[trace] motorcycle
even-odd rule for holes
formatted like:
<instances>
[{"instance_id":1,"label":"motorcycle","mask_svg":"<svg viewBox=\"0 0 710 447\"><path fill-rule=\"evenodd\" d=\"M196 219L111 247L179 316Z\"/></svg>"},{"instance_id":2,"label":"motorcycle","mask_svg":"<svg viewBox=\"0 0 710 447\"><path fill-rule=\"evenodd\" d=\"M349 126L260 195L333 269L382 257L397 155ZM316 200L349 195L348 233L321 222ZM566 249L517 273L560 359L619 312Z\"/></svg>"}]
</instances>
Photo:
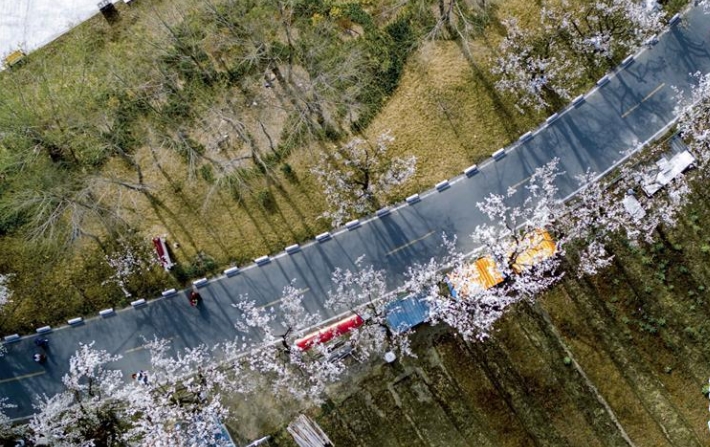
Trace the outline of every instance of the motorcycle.
<instances>
[{"instance_id":1,"label":"motorcycle","mask_svg":"<svg viewBox=\"0 0 710 447\"><path fill-rule=\"evenodd\" d=\"M191 306L194 307L198 306L202 300L202 298L200 294L195 290L192 290L188 297Z\"/></svg>"}]
</instances>

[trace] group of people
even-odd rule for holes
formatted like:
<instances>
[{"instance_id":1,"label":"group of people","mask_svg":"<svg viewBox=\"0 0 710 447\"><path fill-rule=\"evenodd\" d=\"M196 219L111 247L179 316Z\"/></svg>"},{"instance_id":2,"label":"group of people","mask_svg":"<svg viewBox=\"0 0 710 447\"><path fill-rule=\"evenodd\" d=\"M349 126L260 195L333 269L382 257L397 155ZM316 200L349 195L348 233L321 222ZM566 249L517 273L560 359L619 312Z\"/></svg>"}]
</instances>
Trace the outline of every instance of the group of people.
<instances>
[{"instance_id":1,"label":"group of people","mask_svg":"<svg viewBox=\"0 0 710 447\"><path fill-rule=\"evenodd\" d=\"M146 371L140 370L138 372L134 373L131 375L132 379L137 381L142 384L147 385L148 383L148 374Z\"/></svg>"}]
</instances>

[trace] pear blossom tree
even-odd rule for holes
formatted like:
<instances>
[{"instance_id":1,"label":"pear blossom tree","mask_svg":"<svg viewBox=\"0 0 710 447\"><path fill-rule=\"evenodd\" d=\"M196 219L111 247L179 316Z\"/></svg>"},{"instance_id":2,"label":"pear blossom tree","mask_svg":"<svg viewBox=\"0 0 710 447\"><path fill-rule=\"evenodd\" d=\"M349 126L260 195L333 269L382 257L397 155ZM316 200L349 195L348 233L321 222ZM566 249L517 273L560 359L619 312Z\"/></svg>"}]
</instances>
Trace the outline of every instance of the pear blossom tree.
<instances>
[{"instance_id":1,"label":"pear blossom tree","mask_svg":"<svg viewBox=\"0 0 710 447\"><path fill-rule=\"evenodd\" d=\"M706 178L708 174L708 165L710 161L710 74L702 74L698 72L692 75L697 79L697 83L688 94L684 92L678 92L677 97L679 104L675 111L678 116L678 127L680 134L688 144L698 161L699 167ZM710 1L706 3L710 12Z\"/></svg>"},{"instance_id":2,"label":"pear blossom tree","mask_svg":"<svg viewBox=\"0 0 710 447\"><path fill-rule=\"evenodd\" d=\"M309 400L318 401L326 386L339 378L346 368L341 358L331 358L332 350L327 344L314 344L307 353L293 345L297 336L321 320L317 313L309 314L303 306L302 299L303 293L291 284L284 288L282 299L283 312L281 319L274 308L265 308L257 305L254 301L243 295L235 306L243 312L242 318L235 323L235 328L244 333L256 333L260 338L260 343L254 344L247 343L244 338L225 344L223 348L226 358L238 369L242 369L257 373L276 394L284 392L299 400Z\"/></svg>"},{"instance_id":3,"label":"pear blossom tree","mask_svg":"<svg viewBox=\"0 0 710 447\"><path fill-rule=\"evenodd\" d=\"M108 367L110 363L120 360L120 356L111 355L105 351L94 349L94 343L82 344L70 360L70 371L62 378L66 390L51 397L43 396L29 425L31 441L38 445L68 446L121 445L149 445L158 447L180 445L224 445L226 441L221 439L219 422L229 414L221 401L222 392L232 391L238 381L231 372L215 367L214 357L202 346L174 354L167 340L156 339L145 345L152 355L150 372L142 374L141 379L126 384L122 372Z\"/></svg>"},{"instance_id":4,"label":"pear blossom tree","mask_svg":"<svg viewBox=\"0 0 710 447\"><path fill-rule=\"evenodd\" d=\"M386 273L382 270L376 270L372 265L364 266L364 255L355 260L355 270L337 268L331 275L331 280L333 287L329 292L325 305L335 311L349 310L358 315L364 320L363 325L351 331L349 343L353 349L353 353L363 360L375 355L381 355L389 351L398 352L402 355L415 356L410 347L410 339L411 331L398 331L390 327L387 321L387 315L389 306L397 297L399 293L403 294L407 292L406 288L396 291L389 291L386 282Z\"/></svg>"},{"instance_id":5,"label":"pear blossom tree","mask_svg":"<svg viewBox=\"0 0 710 447\"><path fill-rule=\"evenodd\" d=\"M151 269L157 262L154 257L147 253L145 249L142 250L128 239L123 238L118 241L118 245L117 249L105 255L105 259L107 263L113 270L113 274L101 284L116 284L127 298L132 296L129 283L131 279Z\"/></svg>"},{"instance_id":6,"label":"pear blossom tree","mask_svg":"<svg viewBox=\"0 0 710 447\"><path fill-rule=\"evenodd\" d=\"M7 410L16 407L16 405L9 403L7 398L2 397L4 398L0 398L0 442L18 436L22 434L24 430L22 426L13 426L12 422L5 412Z\"/></svg>"},{"instance_id":7,"label":"pear blossom tree","mask_svg":"<svg viewBox=\"0 0 710 447\"><path fill-rule=\"evenodd\" d=\"M0 313L3 307L11 301L12 292L8 285L8 281L9 281L12 275L8 274L0 274ZM3 357L7 351L7 349L4 343L0 343L0 357Z\"/></svg>"},{"instance_id":8,"label":"pear blossom tree","mask_svg":"<svg viewBox=\"0 0 710 447\"><path fill-rule=\"evenodd\" d=\"M550 99L563 100L569 100L571 96L570 86L583 74L582 67L572 59L564 56L558 49L559 45L554 39L548 38L538 42L533 38L532 34L522 28L516 18L501 21L507 33L499 48L500 55L494 62L491 72L499 78L494 85L500 91L513 94L520 104L516 106L522 114L524 106L539 110L550 108Z\"/></svg>"},{"instance_id":9,"label":"pear blossom tree","mask_svg":"<svg viewBox=\"0 0 710 447\"><path fill-rule=\"evenodd\" d=\"M642 167L624 167L620 168L615 181L611 182L602 179L595 173L588 171L577 177L581 188L568 204L568 212L560 215L556 225L560 233L565 234L567 242L575 246L575 263L578 275L594 275L612 263L613 257L607 248L615 236L622 236L633 245L643 242L650 243L658 236L662 226L675 227L681 211L689 199L690 187L686 176L679 176L651 197L638 196L637 201L645 215L636 217L624 208L622 200L631 191L637 190L643 175L640 171Z\"/></svg>"},{"instance_id":10,"label":"pear blossom tree","mask_svg":"<svg viewBox=\"0 0 710 447\"><path fill-rule=\"evenodd\" d=\"M121 371L106 369L107 364L118 360L121 356L114 356L105 351L93 349L93 343L81 344L78 350L70 359L70 370L62 379L66 390L51 397L43 396L36 408L38 411L29 422L33 443L40 445L65 446L93 446L97 442L110 444L120 440L121 399L124 394L122 375Z\"/></svg>"},{"instance_id":11,"label":"pear blossom tree","mask_svg":"<svg viewBox=\"0 0 710 447\"><path fill-rule=\"evenodd\" d=\"M151 355L151 368L144 381L138 380L127 386L124 415L131 423L122 437L128 441L151 440L151 445L158 447L177 445L211 445L218 446L226 442L220 438L220 421L228 416L228 410L222 403L222 394L233 390L239 381L237 377L229 371L220 367L211 352L204 346L173 353L168 340L156 339L145 344Z\"/></svg>"},{"instance_id":12,"label":"pear blossom tree","mask_svg":"<svg viewBox=\"0 0 710 447\"><path fill-rule=\"evenodd\" d=\"M5 305L9 303L12 295L12 291L9 287L8 283L12 276L12 274L0 274L0 310Z\"/></svg>"},{"instance_id":13,"label":"pear blossom tree","mask_svg":"<svg viewBox=\"0 0 710 447\"><path fill-rule=\"evenodd\" d=\"M525 28L514 18L502 20L507 32L499 48L500 56L495 59L492 71L499 78L495 85L501 91L513 94L519 101L521 106L540 110L557 108L562 101L571 99L571 92L582 86L581 82L584 75L591 76L600 68L611 67L630 51L638 47L646 38L662 30L664 13L657 8L649 8L644 0L605 0L573 3L564 0L558 3L543 2L538 29L533 32Z\"/></svg>"},{"instance_id":14,"label":"pear blossom tree","mask_svg":"<svg viewBox=\"0 0 710 447\"><path fill-rule=\"evenodd\" d=\"M557 216L564 212L564 206L557 198L555 179L559 174L557 167L558 161L554 160L533 173L525 189L525 195L521 198L521 191L511 187L505 194L492 194L476 205L491 222L476 227L471 237L480 255L490 259L499 275L499 285L486 287L475 277L471 279L472 283L454 296L443 290L437 279L441 281L443 272L459 275L472 261L456 249L455 240L443 239L447 254L439 259L433 259L424 265L416 265L408 270L408 287L419 289L427 295L431 306L431 323L442 322L452 327L466 339L484 339L489 336L492 326L504 313L508 307L524 299L532 300L535 296L555 283L562 276L556 271L562 251L560 241L555 244L555 253L532 262L523 263L518 260L524 252L535 249L540 242L541 231L551 231Z\"/></svg>"},{"instance_id":15,"label":"pear blossom tree","mask_svg":"<svg viewBox=\"0 0 710 447\"><path fill-rule=\"evenodd\" d=\"M322 153L318 165L310 170L321 183L330 209L321 216L331 221L334 227L343 224L348 218L365 214L376 210L382 197L414 175L416 167L416 160L414 156L407 158L392 157L388 149L395 138L387 132L378 137L374 144L361 138L354 139L330 153Z\"/></svg>"}]
</instances>

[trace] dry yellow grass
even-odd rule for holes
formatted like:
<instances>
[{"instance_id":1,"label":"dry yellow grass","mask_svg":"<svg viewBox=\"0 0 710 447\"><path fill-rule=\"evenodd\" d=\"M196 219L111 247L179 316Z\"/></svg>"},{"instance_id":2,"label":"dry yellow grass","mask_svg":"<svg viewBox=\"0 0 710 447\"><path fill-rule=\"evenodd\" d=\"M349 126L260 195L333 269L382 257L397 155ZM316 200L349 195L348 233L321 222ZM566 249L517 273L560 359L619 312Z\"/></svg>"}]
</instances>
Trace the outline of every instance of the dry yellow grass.
<instances>
[{"instance_id":1,"label":"dry yellow grass","mask_svg":"<svg viewBox=\"0 0 710 447\"><path fill-rule=\"evenodd\" d=\"M388 201L400 200L407 195L431 187L440 180L456 175L467 166L481 161L537 124L543 116L520 115L508 98L499 96L487 69L491 59L491 42L499 41L498 28L491 27L486 38L471 42L471 52L476 60L468 62L458 43L449 41L430 41L422 45L408 61L399 87L367 130L365 136L373 140L384 131L390 130L396 139L391 151L393 156L416 155L418 162L415 178L394 192ZM286 246L309 238L328 227L326 222L318 219L326 204L316 180L309 172L315 153L323 149L311 147L294 151L287 161L296 173L299 182L290 182L278 171L270 178L251 179L251 191L240 205L224 190L211 195L207 192L211 186L201 178L189 175L183 161L167 149L156 149L155 157L147 147L140 150L138 156L152 194L160 199L160 204L151 203L143 194L123 191L121 197L133 212L133 220L147 238L157 234L166 234L171 242L180 244L176 251L179 262L187 262L201 251L213 256L220 264L248 262L255 257L280 251ZM523 11L531 15L528 3L511 1L500 4L498 14L503 16ZM259 192L269 190L276 205L268 211L254 198ZM116 176L117 163L107 167ZM202 139L199 132L194 132L197 138Z\"/></svg>"},{"instance_id":2,"label":"dry yellow grass","mask_svg":"<svg viewBox=\"0 0 710 447\"><path fill-rule=\"evenodd\" d=\"M418 170L414 184L407 185L409 190L427 188L444 178L458 173L464 168L483 159L493 151L503 146L525 130L521 115L512 110L512 105L499 100L496 92L492 90L485 68L469 65L457 43L436 41L427 43L417 52L407 66L399 88L368 130L367 134L372 138L386 130L391 130L396 139L393 150L394 154L415 154L418 160ZM483 46L474 50L484 61L488 56Z\"/></svg>"}]
</instances>

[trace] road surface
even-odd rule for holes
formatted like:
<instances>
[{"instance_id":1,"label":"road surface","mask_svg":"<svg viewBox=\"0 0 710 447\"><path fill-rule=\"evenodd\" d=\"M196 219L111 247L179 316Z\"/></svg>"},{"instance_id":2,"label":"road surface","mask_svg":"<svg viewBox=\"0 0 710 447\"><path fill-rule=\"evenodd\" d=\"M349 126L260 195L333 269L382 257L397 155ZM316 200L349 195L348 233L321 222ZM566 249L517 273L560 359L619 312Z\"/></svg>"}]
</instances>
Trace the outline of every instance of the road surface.
<instances>
[{"instance_id":1,"label":"road surface","mask_svg":"<svg viewBox=\"0 0 710 447\"><path fill-rule=\"evenodd\" d=\"M20 49L27 53L43 46L68 31L75 26L99 13L98 4L100 0L0 0L0 60L13 51Z\"/></svg>"},{"instance_id":2,"label":"road surface","mask_svg":"<svg viewBox=\"0 0 710 447\"><path fill-rule=\"evenodd\" d=\"M451 181L451 186L443 191L432 190L422 194L420 203L397 206L386 216L372 218L354 230L340 229L327 241L310 243L294 254L280 253L264 266L249 266L235 276L213 279L200 290L204 299L201 308L191 308L183 291L174 297L152 300L143 308L122 310L112 317L91 319L81 326L59 328L50 334L51 346L48 363L42 367L32 361L33 337L29 336L8 345L8 354L0 360L0 396L6 396L19 407L8 412L11 418L31 415L33 398L39 394L51 395L61 390L61 377L68 370L68 359L81 342L97 341L95 347L124 356L115 366L129 376L132 371L148 368L149 361L142 338L170 338L177 349L204 344L211 345L240 336L233 325L240 313L231 305L247 297L278 312L278 303L283 287L295 279L295 287L304 290L306 307L328 318L334 314L322 305L330 285L330 274L336 268L354 268L354 261L362 255L377 268L386 270L391 287L401 283L406 267L415 261L425 261L441 252L441 234L458 235L459 248L467 252L474 248L468 236L485 218L474 205L490 193L504 193L510 186L524 183L535 170L555 157L560 158L560 170L566 173L557 182L563 197L573 193L577 187L575 176L589 169L602 173L616 165L628 149L661 135L674 120L675 95L672 86L687 90L695 80L689 73L710 72L710 17L695 7L659 38L658 43L637 54L633 62L622 67L605 83L587 94L582 101L560 112L558 119L537 129L532 137L507 148L504 157L481 164L480 171L471 177L461 176Z\"/></svg>"}]
</instances>

